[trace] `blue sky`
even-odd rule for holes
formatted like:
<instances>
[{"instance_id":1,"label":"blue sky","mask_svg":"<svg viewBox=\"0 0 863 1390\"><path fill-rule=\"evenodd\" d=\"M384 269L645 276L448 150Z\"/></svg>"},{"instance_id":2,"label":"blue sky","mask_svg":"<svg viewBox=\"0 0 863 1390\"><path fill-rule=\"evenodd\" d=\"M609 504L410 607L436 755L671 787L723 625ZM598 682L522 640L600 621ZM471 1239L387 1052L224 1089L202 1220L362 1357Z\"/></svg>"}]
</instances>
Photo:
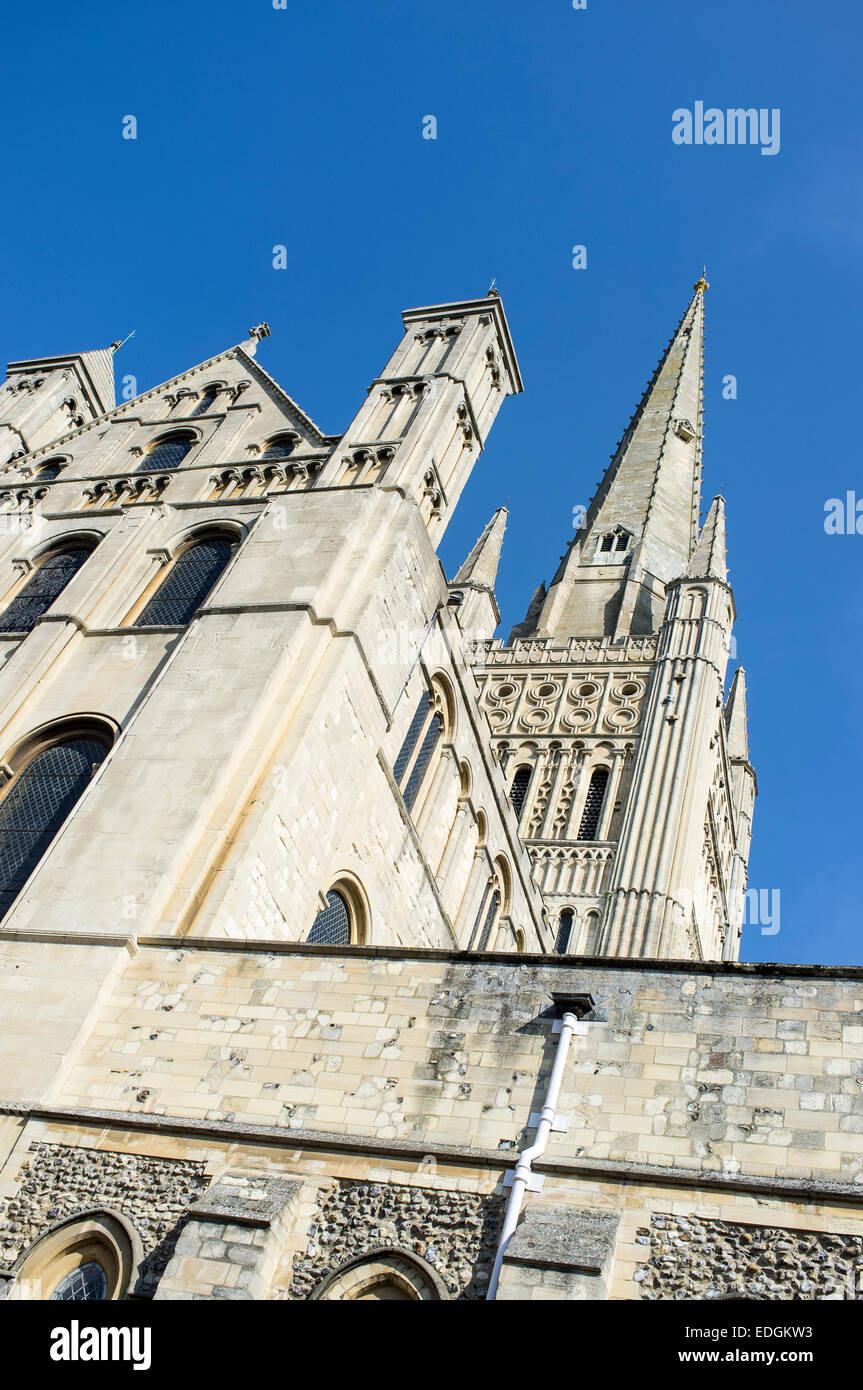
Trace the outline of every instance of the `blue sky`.
<instances>
[{"instance_id":1,"label":"blue sky","mask_svg":"<svg viewBox=\"0 0 863 1390\"><path fill-rule=\"evenodd\" d=\"M751 752L760 778L750 885L781 893L780 933L745 932L744 958L861 963L861 572L863 536L824 534L824 501L863 487L858 437L863 199L859 67L863 11L857 0L724 0L593 0L576 12L570 0L438 0L433 4L331 0L227 3L71 6L48 0L37 8L13 7L4 16L2 263L5 271L0 349L8 359L101 346L136 329L118 364L143 390L242 339L263 318L274 330L259 359L328 432L341 431L398 339L402 307L480 295L495 275L508 312L527 392L506 403L441 551L451 571L494 508L507 497L512 511L499 586L505 631L521 617L534 585L550 576L571 532L572 507L587 501L705 262L711 284L707 305L705 501L721 487L727 499L739 656L749 675ZM771 158L755 147L674 145L671 112L695 104L781 110L781 151ZM288 269L272 269L273 245L288 246ZM722 400L724 375L738 377L738 399ZM122 118L137 117L138 140L121 139ZM438 139L421 139L423 116L437 117ZM587 246L587 269L572 269L571 247Z\"/></svg>"}]
</instances>

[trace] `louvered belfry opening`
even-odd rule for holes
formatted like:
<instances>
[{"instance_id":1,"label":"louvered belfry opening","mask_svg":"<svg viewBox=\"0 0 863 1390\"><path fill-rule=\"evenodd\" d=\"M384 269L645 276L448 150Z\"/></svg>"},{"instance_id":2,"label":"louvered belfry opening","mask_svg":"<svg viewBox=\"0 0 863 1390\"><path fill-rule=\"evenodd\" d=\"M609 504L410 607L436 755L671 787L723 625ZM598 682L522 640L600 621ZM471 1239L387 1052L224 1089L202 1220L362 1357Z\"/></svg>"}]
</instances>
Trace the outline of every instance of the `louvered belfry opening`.
<instances>
[{"instance_id":1,"label":"louvered belfry opening","mask_svg":"<svg viewBox=\"0 0 863 1390\"><path fill-rule=\"evenodd\" d=\"M56 743L38 752L16 777L0 804L0 916L4 915L31 874L107 754L106 745L93 737L81 736Z\"/></svg>"},{"instance_id":2,"label":"louvered belfry opening","mask_svg":"<svg viewBox=\"0 0 863 1390\"><path fill-rule=\"evenodd\" d=\"M579 841L592 840L596 839L599 822L606 791L609 773L606 768L595 768L591 776L577 838Z\"/></svg>"},{"instance_id":3,"label":"louvered belfry opening","mask_svg":"<svg viewBox=\"0 0 863 1390\"><path fill-rule=\"evenodd\" d=\"M555 942L555 953L560 954L566 953L569 947L574 915L572 909L564 909L560 914L557 934Z\"/></svg>"},{"instance_id":4,"label":"louvered belfry opening","mask_svg":"<svg viewBox=\"0 0 863 1390\"><path fill-rule=\"evenodd\" d=\"M532 774L532 769L528 766L521 766L516 771L510 789L510 801L517 817L520 818L524 805Z\"/></svg>"},{"instance_id":5,"label":"louvered belfry opening","mask_svg":"<svg viewBox=\"0 0 863 1390\"><path fill-rule=\"evenodd\" d=\"M42 562L24 587L10 602L0 617L0 632L30 632L37 622L49 608L85 562L91 553L91 546L71 546Z\"/></svg>"},{"instance_id":6,"label":"louvered belfry opening","mask_svg":"<svg viewBox=\"0 0 863 1390\"><path fill-rule=\"evenodd\" d=\"M219 393L217 389L208 389L204 393L190 413L192 417L204 414L208 412L214 404Z\"/></svg>"},{"instance_id":7,"label":"louvered belfry opening","mask_svg":"<svg viewBox=\"0 0 863 1390\"><path fill-rule=\"evenodd\" d=\"M179 555L163 582L135 621L137 626L175 626L188 624L223 572L236 548L237 541L224 537L215 537L197 542Z\"/></svg>"},{"instance_id":8,"label":"louvered belfry opening","mask_svg":"<svg viewBox=\"0 0 863 1390\"><path fill-rule=\"evenodd\" d=\"M337 945L349 945L351 941L351 926L349 910L344 897L337 890L331 890L326 895L327 907L319 911L307 937L307 943Z\"/></svg>"}]
</instances>

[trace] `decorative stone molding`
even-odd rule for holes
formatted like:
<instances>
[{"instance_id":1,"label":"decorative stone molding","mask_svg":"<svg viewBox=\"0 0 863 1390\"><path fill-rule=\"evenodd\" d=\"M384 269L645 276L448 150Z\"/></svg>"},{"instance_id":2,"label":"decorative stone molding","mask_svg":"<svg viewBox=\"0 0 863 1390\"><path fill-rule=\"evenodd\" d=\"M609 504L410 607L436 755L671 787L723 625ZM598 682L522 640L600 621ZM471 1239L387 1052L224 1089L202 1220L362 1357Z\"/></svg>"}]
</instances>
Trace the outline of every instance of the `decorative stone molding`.
<instances>
[{"instance_id":1,"label":"decorative stone molding","mask_svg":"<svg viewBox=\"0 0 863 1390\"><path fill-rule=\"evenodd\" d=\"M458 1299L483 1299L495 1253L502 1208L500 1198L404 1185L343 1180L321 1193L317 1214L309 1232L305 1256L295 1258L291 1298L309 1299L319 1284L349 1261L395 1250L424 1259L441 1279L450 1297Z\"/></svg>"},{"instance_id":2,"label":"decorative stone molding","mask_svg":"<svg viewBox=\"0 0 863 1390\"><path fill-rule=\"evenodd\" d=\"M256 486L260 492L274 488L288 488L294 483L307 487L323 466L323 460L312 459L300 460L287 459L280 462L233 465L210 474L208 481L215 494L220 495L230 488L234 489L233 495L239 495Z\"/></svg>"},{"instance_id":3,"label":"decorative stone molding","mask_svg":"<svg viewBox=\"0 0 863 1390\"><path fill-rule=\"evenodd\" d=\"M863 1236L857 1236L739 1224L723 1221L658 1214L651 1217L650 1227L637 1231L637 1243L650 1248L646 1263L638 1267L633 1278L641 1287L641 1297L653 1300L698 1300L731 1298L779 1300L863 1299Z\"/></svg>"},{"instance_id":4,"label":"decorative stone molding","mask_svg":"<svg viewBox=\"0 0 863 1390\"><path fill-rule=\"evenodd\" d=\"M539 671L533 666L524 674L477 675L481 685L480 704L487 714L493 734L511 733L578 735L592 733L630 734L638 728L648 683L648 672L638 671L609 673L607 669L588 672Z\"/></svg>"},{"instance_id":5,"label":"decorative stone molding","mask_svg":"<svg viewBox=\"0 0 863 1390\"><path fill-rule=\"evenodd\" d=\"M0 492L0 507L8 505L23 510L32 510L35 506L49 491L46 487L24 487L16 489L11 489Z\"/></svg>"},{"instance_id":6,"label":"decorative stone molding","mask_svg":"<svg viewBox=\"0 0 863 1390\"><path fill-rule=\"evenodd\" d=\"M342 458L342 465L347 469L354 472L354 477L349 481L356 482L366 477L374 470L378 470L378 477L392 460L396 452L396 445L387 444L382 446L359 447L352 449L350 453Z\"/></svg>"},{"instance_id":7,"label":"decorative stone molding","mask_svg":"<svg viewBox=\"0 0 863 1390\"><path fill-rule=\"evenodd\" d=\"M152 502L159 499L170 482L171 474L142 474L101 480L82 490L86 502L100 506L121 505L132 502Z\"/></svg>"},{"instance_id":8,"label":"decorative stone molding","mask_svg":"<svg viewBox=\"0 0 863 1390\"><path fill-rule=\"evenodd\" d=\"M604 638L572 638L562 646L557 638L545 637L521 639L510 645L503 644L500 639L485 639L473 642L470 646L474 665L498 665L534 667L538 664L562 664L580 666L601 661L605 667L610 662L623 664L654 661L659 637L651 635L643 637Z\"/></svg>"},{"instance_id":9,"label":"decorative stone molding","mask_svg":"<svg viewBox=\"0 0 863 1390\"><path fill-rule=\"evenodd\" d=\"M442 508L446 501L446 495L438 473L436 465L433 460L431 467L423 474L423 486L421 496L422 500L428 500L430 509L430 519L436 520L440 518Z\"/></svg>"}]
</instances>

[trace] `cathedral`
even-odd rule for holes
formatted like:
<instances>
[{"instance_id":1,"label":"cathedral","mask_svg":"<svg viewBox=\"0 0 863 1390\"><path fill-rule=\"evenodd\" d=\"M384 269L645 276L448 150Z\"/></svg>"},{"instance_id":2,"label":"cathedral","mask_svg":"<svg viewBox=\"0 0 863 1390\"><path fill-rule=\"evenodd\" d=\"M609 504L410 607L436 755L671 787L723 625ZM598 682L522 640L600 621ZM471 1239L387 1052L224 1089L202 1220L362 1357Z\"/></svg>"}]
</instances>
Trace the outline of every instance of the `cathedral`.
<instances>
[{"instance_id":1,"label":"cathedral","mask_svg":"<svg viewBox=\"0 0 863 1390\"><path fill-rule=\"evenodd\" d=\"M724 499L702 506L704 278L700 278L564 554L539 581L522 622L502 641L494 586L508 514L499 508L456 574L447 576L436 552L505 397L523 390L517 357L500 295L405 310L402 335L343 434L326 434L265 370L267 324L208 361L118 406L111 348L8 362L0 409L0 1300L499 1300L858 1299L863 1293L863 970L739 963L756 780L749 754L744 671L728 669L736 607L727 572Z\"/></svg>"}]
</instances>

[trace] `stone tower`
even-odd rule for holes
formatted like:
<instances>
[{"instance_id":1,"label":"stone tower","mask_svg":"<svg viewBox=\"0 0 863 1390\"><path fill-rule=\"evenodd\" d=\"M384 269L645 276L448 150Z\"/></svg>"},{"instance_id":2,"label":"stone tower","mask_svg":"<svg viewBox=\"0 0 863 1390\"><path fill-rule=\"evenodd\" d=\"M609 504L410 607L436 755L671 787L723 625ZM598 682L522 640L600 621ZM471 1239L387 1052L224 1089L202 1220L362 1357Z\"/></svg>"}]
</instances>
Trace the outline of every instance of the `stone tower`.
<instances>
[{"instance_id":1,"label":"stone tower","mask_svg":"<svg viewBox=\"0 0 863 1390\"><path fill-rule=\"evenodd\" d=\"M409 309L393 353L341 434L326 434L258 362L267 327L129 402L113 403L110 350L13 364L0 391L0 1032L0 1300L415 1300L858 1297L863 1263L860 970L736 963L754 795L742 670L722 699L734 608L726 570L724 504L716 498L700 528L702 281L547 592L541 587L508 644L496 640L495 580L507 517L499 508L452 579L443 573L437 547L501 405L522 383L499 297Z\"/></svg>"},{"instance_id":2,"label":"stone tower","mask_svg":"<svg viewBox=\"0 0 863 1390\"><path fill-rule=\"evenodd\" d=\"M755 787L746 738L745 689L742 672L736 677L723 715L723 693L735 608L726 568L724 502L715 497L699 534L703 428L702 368L706 280L701 280L645 391L593 499L548 588L541 585L509 641L480 640L477 651L482 697L537 882L557 922L557 950L579 953L706 960L737 959Z\"/></svg>"}]
</instances>

